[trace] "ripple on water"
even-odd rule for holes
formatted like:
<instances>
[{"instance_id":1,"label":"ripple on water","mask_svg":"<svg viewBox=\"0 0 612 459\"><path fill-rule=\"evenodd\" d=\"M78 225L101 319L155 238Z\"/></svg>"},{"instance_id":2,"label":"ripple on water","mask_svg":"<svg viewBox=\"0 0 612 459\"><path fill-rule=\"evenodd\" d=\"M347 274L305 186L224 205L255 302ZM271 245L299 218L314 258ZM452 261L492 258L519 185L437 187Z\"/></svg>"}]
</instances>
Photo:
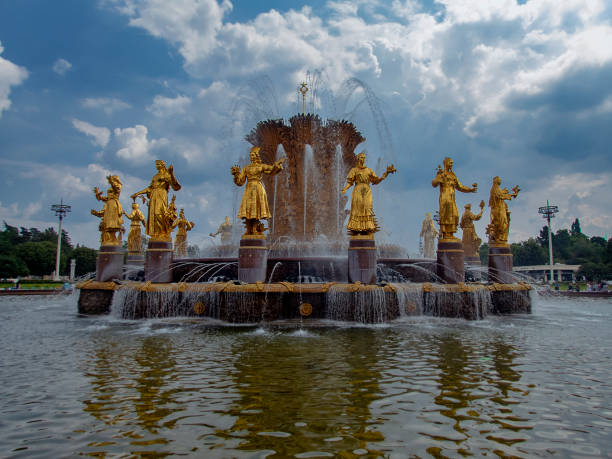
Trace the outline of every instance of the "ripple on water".
<instances>
[{"instance_id":1,"label":"ripple on water","mask_svg":"<svg viewBox=\"0 0 612 459\"><path fill-rule=\"evenodd\" d=\"M4 354L0 370L1 457L16 455L23 447L26 455L51 457L81 455L119 456L127 451L154 456L177 454L210 457L330 457L341 454L368 455L371 450L397 457L406 451L419 456L499 455L529 457L540 455L599 457L612 449L612 413L608 401L612 396L610 356L612 319L606 302L555 303L555 299L540 301L534 316L490 317L481 322L426 317L410 318L379 327L320 321L316 328L297 328L294 322L263 327L222 325L215 321L187 319L135 321L77 317L76 304L47 299L0 301L0 346Z\"/></svg>"}]
</instances>

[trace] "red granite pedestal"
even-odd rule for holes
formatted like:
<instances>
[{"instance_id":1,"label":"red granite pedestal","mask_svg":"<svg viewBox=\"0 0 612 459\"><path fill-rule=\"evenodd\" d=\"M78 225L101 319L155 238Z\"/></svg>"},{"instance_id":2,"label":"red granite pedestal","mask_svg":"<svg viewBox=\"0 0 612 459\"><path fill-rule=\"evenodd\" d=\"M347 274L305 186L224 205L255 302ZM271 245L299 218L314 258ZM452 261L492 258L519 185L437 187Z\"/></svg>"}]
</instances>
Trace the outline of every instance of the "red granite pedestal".
<instances>
[{"instance_id":1,"label":"red granite pedestal","mask_svg":"<svg viewBox=\"0 0 612 459\"><path fill-rule=\"evenodd\" d=\"M437 274L443 282L451 284L456 284L460 282L464 282L464 253L461 241L457 240L441 239L438 241L437 258Z\"/></svg>"},{"instance_id":2,"label":"red granite pedestal","mask_svg":"<svg viewBox=\"0 0 612 459\"><path fill-rule=\"evenodd\" d=\"M173 250L171 241L158 241L150 240L145 254L145 281L149 281L155 283L168 283L173 281L173 273L171 267L173 259Z\"/></svg>"},{"instance_id":3,"label":"red granite pedestal","mask_svg":"<svg viewBox=\"0 0 612 459\"><path fill-rule=\"evenodd\" d=\"M124 252L121 246L115 245L102 245L99 251L96 264L96 281L103 282L111 281L114 279L122 279L123 275L123 264Z\"/></svg>"},{"instance_id":4,"label":"red granite pedestal","mask_svg":"<svg viewBox=\"0 0 612 459\"><path fill-rule=\"evenodd\" d=\"M369 235L367 236L351 236L349 243L348 254L348 279L350 283L359 282L363 284L376 284L376 266L377 258L375 242L373 236Z\"/></svg>"},{"instance_id":5,"label":"red granite pedestal","mask_svg":"<svg viewBox=\"0 0 612 459\"><path fill-rule=\"evenodd\" d=\"M510 284L515 282L512 275L513 261L512 253L509 244L498 244L494 243L490 245L488 255L488 268L489 280L501 284Z\"/></svg>"},{"instance_id":6,"label":"red granite pedestal","mask_svg":"<svg viewBox=\"0 0 612 459\"><path fill-rule=\"evenodd\" d=\"M249 283L266 282L266 276L268 249L266 245L265 235L243 235L240 241L239 254L239 258L238 279L243 282Z\"/></svg>"}]
</instances>

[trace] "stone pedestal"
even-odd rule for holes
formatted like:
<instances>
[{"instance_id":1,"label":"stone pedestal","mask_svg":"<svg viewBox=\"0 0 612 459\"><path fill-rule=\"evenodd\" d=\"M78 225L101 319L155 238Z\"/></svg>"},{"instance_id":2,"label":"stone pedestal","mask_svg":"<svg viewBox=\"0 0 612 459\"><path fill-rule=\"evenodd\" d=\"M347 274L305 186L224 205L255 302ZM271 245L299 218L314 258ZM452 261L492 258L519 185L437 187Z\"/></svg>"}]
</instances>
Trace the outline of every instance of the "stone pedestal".
<instances>
[{"instance_id":1,"label":"stone pedestal","mask_svg":"<svg viewBox=\"0 0 612 459\"><path fill-rule=\"evenodd\" d=\"M173 273L171 267L173 259L173 250L171 241L156 241L150 240L145 255L145 281L149 281L155 283L168 283L173 281Z\"/></svg>"},{"instance_id":2,"label":"stone pedestal","mask_svg":"<svg viewBox=\"0 0 612 459\"><path fill-rule=\"evenodd\" d=\"M240 241L239 257L238 279L243 282L249 283L266 282L266 276L268 249L266 245L265 236L253 235L244 235Z\"/></svg>"},{"instance_id":3,"label":"stone pedestal","mask_svg":"<svg viewBox=\"0 0 612 459\"><path fill-rule=\"evenodd\" d=\"M363 284L376 284L376 268L377 256L374 238L371 234L370 236L353 236L350 238L348 252L348 279L350 283L359 282Z\"/></svg>"},{"instance_id":4,"label":"stone pedestal","mask_svg":"<svg viewBox=\"0 0 612 459\"><path fill-rule=\"evenodd\" d=\"M506 284L510 284L514 282L512 274L513 262L513 257L509 244L490 244L488 255L488 266L489 280L497 283Z\"/></svg>"},{"instance_id":5,"label":"stone pedestal","mask_svg":"<svg viewBox=\"0 0 612 459\"><path fill-rule=\"evenodd\" d=\"M438 241L437 258L437 274L444 283L456 284L460 282L464 282L464 253L461 241L457 240L442 239Z\"/></svg>"},{"instance_id":6,"label":"stone pedestal","mask_svg":"<svg viewBox=\"0 0 612 459\"><path fill-rule=\"evenodd\" d=\"M111 281L114 279L122 279L123 275L123 264L124 252L121 246L115 245L102 245L99 251L96 264L96 281L104 282Z\"/></svg>"}]
</instances>

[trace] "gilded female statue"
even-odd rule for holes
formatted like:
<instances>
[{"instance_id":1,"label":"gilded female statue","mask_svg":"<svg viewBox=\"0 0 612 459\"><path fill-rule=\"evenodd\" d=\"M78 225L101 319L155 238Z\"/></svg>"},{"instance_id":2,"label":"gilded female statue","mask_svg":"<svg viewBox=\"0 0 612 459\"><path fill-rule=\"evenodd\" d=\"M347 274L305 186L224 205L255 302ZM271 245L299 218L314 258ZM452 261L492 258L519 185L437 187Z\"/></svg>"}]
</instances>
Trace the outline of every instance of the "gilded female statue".
<instances>
[{"instance_id":1,"label":"gilded female statue","mask_svg":"<svg viewBox=\"0 0 612 459\"><path fill-rule=\"evenodd\" d=\"M195 223L188 221L185 217L184 213L184 209L180 209L179 218L175 220L174 224L172 226L173 229L179 227L176 236L175 235L174 249L177 256L187 256L187 231L190 231L195 225Z\"/></svg>"},{"instance_id":2,"label":"gilded female statue","mask_svg":"<svg viewBox=\"0 0 612 459\"><path fill-rule=\"evenodd\" d=\"M506 188L500 188L501 180L499 176L493 177L493 183L490 192L489 206L490 208L490 223L487 227L486 232L489 236L490 243L503 245L507 244L508 240L510 217L510 213L507 205L505 201L516 197L521 189L517 186L514 187L511 194Z\"/></svg>"},{"instance_id":3,"label":"gilded female statue","mask_svg":"<svg viewBox=\"0 0 612 459\"><path fill-rule=\"evenodd\" d=\"M146 228L146 234L150 236L153 240L164 241L171 241L170 233L172 224L174 219L170 214L168 203L168 192L170 188L176 191L180 190L181 186L174 175L173 167L171 164L167 169L164 161L157 159L156 164L157 172L153 177L150 185L146 188L132 195L132 200L141 195L145 195L149 200Z\"/></svg>"},{"instance_id":4,"label":"gilded female statue","mask_svg":"<svg viewBox=\"0 0 612 459\"><path fill-rule=\"evenodd\" d=\"M340 192L345 193L354 183L355 187L352 194L351 205L349 219L347 227L351 235L369 235L379 230L373 210L372 196L370 184L377 184L384 180L391 173L397 172L393 165L387 167L386 170L380 178L369 168L365 166L366 154L362 152L357 155L357 165L350 170L347 179L347 184Z\"/></svg>"},{"instance_id":5,"label":"gilded female statue","mask_svg":"<svg viewBox=\"0 0 612 459\"><path fill-rule=\"evenodd\" d=\"M231 171L235 185L241 186L247 182L238 214L238 218L242 219L246 227L245 235L262 235L265 230L260 220L265 219L269 219L271 215L268 204L267 195L262 183L263 173L273 175L284 169L282 165L286 158L282 158L271 165L263 164L259 154L260 148L256 146L250 149L250 157L251 163L242 169L238 166L232 166Z\"/></svg>"},{"instance_id":6,"label":"gilded female statue","mask_svg":"<svg viewBox=\"0 0 612 459\"><path fill-rule=\"evenodd\" d=\"M440 187L439 206L440 221L439 222L442 239L453 241L459 241L454 237L459 221L459 214L455 200L455 190L467 193L477 191L477 184L473 183L472 187L467 187L460 183L452 169L453 161L450 157L444 158L444 170L438 165L438 170L436 175L432 182L433 187Z\"/></svg>"},{"instance_id":7,"label":"gilded female statue","mask_svg":"<svg viewBox=\"0 0 612 459\"><path fill-rule=\"evenodd\" d=\"M128 236L128 251L134 253L138 253L142 252L142 235L140 225L146 228L145 218L137 203L133 201L132 208L132 212L128 215L125 211L124 214L131 222L130 229Z\"/></svg>"},{"instance_id":8,"label":"gilded female statue","mask_svg":"<svg viewBox=\"0 0 612 459\"><path fill-rule=\"evenodd\" d=\"M107 191L106 197L96 186L93 190L97 200L105 203L102 211L91 210L92 214L102 219L99 226L101 233L101 241L102 245L120 245L121 241L121 234L124 230L122 217L123 211L119 198L122 187L122 184L118 176L107 176L107 180L111 186Z\"/></svg>"},{"instance_id":9,"label":"gilded female statue","mask_svg":"<svg viewBox=\"0 0 612 459\"><path fill-rule=\"evenodd\" d=\"M476 257L481 244L481 239L477 236L473 222L481 219L483 211L485 205L484 201L480 201L480 211L477 215L471 212L471 204L466 204L464 213L461 218L460 225L462 229L462 244L465 256L468 257Z\"/></svg>"},{"instance_id":10,"label":"gilded female statue","mask_svg":"<svg viewBox=\"0 0 612 459\"><path fill-rule=\"evenodd\" d=\"M431 213L427 212L426 217L422 223L422 228L420 234L420 238L423 238L423 256L426 258L435 258L435 240L439 233L438 232L434 225Z\"/></svg>"},{"instance_id":11,"label":"gilded female statue","mask_svg":"<svg viewBox=\"0 0 612 459\"><path fill-rule=\"evenodd\" d=\"M226 216L224 221L218 228L217 232L208 234L212 237L215 237L221 233L221 244L228 244L231 240L232 224L228 216Z\"/></svg>"}]
</instances>

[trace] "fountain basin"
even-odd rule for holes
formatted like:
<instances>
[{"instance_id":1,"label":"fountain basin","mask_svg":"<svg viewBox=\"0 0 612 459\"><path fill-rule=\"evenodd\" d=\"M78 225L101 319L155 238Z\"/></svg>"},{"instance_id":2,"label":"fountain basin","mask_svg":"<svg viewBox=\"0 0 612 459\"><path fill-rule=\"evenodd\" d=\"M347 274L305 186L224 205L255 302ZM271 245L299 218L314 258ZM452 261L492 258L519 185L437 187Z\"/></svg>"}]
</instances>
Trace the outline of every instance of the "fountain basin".
<instances>
[{"instance_id":1,"label":"fountain basin","mask_svg":"<svg viewBox=\"0 0 612 459\"><path fill-rule=\"evenodd\" d=\"M460 318L471 320L481 319L490 314L530 313L531 309L530 293L531 287L527 284L462 284L404 283L377 285L350 284L333 282L302 284L286 282L270 283L240 284L235 281L208 283L185 283L153 284L149 282L104 282L89 281L76 285L80 292L78 307L81 314L107 314L112 312L126 319L154 318L179 316L194 317L209 317L232 323L256 323L276 320L301 318L305 321L313 319L326 319L366 323L384 323L404 316L417 315ZM307 302L311 307L310 315L303 315L301 306Z\"/></svg>"}]
</instances>

